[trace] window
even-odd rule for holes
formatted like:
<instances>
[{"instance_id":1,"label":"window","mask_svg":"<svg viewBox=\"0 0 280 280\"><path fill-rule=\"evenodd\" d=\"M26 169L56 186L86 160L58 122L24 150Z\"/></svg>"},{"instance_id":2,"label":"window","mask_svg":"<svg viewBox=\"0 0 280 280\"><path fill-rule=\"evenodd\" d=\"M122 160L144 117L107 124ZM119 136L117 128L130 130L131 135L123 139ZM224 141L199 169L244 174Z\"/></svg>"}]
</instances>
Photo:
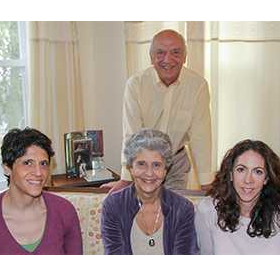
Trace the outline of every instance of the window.
<instances>
[{"instance_id":1,"label":"window","mask_svg":"<svg viewBox=\"0 0 280 280\"><path fill-rule=\"evenodd\" d=\"M16 127L24 127L27 122L26 95L27 97L27 70L26 47L26 22L6 21L0 21L0 143L5 133L11 128ZM0 189L1 187L1 181L6 180L2 175L2 170L0 170Z\"/></svg>"}]
</instances>

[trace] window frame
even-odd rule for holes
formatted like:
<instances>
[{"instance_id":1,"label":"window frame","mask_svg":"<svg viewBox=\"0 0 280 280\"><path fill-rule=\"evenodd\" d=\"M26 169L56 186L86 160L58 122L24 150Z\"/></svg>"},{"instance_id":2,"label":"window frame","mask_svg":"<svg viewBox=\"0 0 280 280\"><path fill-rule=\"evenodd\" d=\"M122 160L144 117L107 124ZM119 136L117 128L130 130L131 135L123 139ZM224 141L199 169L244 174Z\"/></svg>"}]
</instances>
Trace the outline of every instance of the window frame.
<instances>
[{"instance_id":1,"label":"window frame","mask_svg":"<svg viewBox=\"0 0 280 280\"><path fill-rule=\"evenodd\" d=\"M27 55L27 22L23 21L17 21L18 25L19 50L20 54L18 59L7 59L9 60L0 59L0 67L17 67L24 68L23 74L22 84L23 93L23 98L24 126L28 125L29 121L28 106L29 88L28 75L29 71ZM1 165L0 166L0 190L5 189L7 186L7 181L4 175L3 169ZM1 143L1 138L0 140L0 145ZM2 134L1 137L3 136ZM0 157L1 159L1 154Z\"/></svg>"}]
</instances>

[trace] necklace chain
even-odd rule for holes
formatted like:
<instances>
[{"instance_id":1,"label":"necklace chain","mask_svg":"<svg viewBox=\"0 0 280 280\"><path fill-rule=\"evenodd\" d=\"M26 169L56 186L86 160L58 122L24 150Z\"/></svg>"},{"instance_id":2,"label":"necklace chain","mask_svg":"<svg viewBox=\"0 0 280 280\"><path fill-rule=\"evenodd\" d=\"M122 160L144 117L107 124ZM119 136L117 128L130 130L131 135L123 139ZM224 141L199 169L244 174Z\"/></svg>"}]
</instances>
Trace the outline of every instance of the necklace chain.
<instances>
[{"instance_id":1,"label":"necklace chain","mask_svg":"<svg viewBox=\"0 0 280 280\"><path fill-rule=\"evenodd\" d=\"M161 205L159 205L156 216L154 223L154 225L153 230L151 235L149 235L149 240L148 242L151 247L153 247L155 244L155 240L153 236L156 230L157 225L159 221L160 215ZM147 226L145 220L143 208L143 204L139 201L139 205L141 213L143 218L143 222L146 228L147 228Z\"/></svg>"}]
</instances>

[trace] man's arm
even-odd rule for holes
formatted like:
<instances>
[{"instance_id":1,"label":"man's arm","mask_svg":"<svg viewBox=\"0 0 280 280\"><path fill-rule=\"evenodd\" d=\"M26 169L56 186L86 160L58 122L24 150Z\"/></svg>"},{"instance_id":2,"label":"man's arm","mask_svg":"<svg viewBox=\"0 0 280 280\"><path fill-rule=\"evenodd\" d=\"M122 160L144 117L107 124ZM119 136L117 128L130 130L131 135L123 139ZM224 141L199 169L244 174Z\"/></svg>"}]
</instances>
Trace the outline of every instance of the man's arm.
<instances>
[{"instance_id":1,"label":"man's arm","mask_svg":"<svg viewBox=\"0 0 280 280\"><path fill-rule=\"evenodd\" d=\"M211 166L212 164L212 146L211 131L210 104L210 98L209 94L208 85L205 80L201 85L197 93L196 97L195 106L193 109L193 117L191 125L189 132L190 144L190 149L192 153L194 161L194 165L197 167L199 181L203 188L209 188L211 183L213 179L213 174Z\"/></svg>"},{"instance_id":2,"label":"man's arm","mask_svg":"<svg viewBox=\"0 0 280 280\"><path fill-rule=\"evenodd\" d=\"M119 180L117 181L110 182L102 185L101 184L101 188L105 187L109 187L110 188L109 193L110 194L114 192L122 189L130 185L131 183L131 181Z\"/></svg>"}]
</instances>

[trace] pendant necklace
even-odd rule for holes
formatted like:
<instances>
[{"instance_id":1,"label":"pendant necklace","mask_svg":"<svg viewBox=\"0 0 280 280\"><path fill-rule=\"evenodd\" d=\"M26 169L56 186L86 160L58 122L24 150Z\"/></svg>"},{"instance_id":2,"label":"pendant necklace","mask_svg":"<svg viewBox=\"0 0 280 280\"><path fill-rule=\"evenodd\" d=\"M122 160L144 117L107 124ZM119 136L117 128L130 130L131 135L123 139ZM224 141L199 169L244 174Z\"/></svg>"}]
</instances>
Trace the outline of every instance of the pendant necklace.
<instances>
[{"instance_id":1,"label":"pendant necklace","mask_svg":"<svg viewBox=\"0 0 280 280\"><path fill-rule=\"evenodd\" d=\"M153 236L156 230L157 225L159 220L161 207L160 204L157 211L157 213L154 224L153 230L151 235L149 235L148 243L150 247L156 246L155 245L155 240ZM146 228L147 228L144 218L143 205L139 200L139 202L140 210L142 214L144 224Z\"/></svg>"}]
</instances>

